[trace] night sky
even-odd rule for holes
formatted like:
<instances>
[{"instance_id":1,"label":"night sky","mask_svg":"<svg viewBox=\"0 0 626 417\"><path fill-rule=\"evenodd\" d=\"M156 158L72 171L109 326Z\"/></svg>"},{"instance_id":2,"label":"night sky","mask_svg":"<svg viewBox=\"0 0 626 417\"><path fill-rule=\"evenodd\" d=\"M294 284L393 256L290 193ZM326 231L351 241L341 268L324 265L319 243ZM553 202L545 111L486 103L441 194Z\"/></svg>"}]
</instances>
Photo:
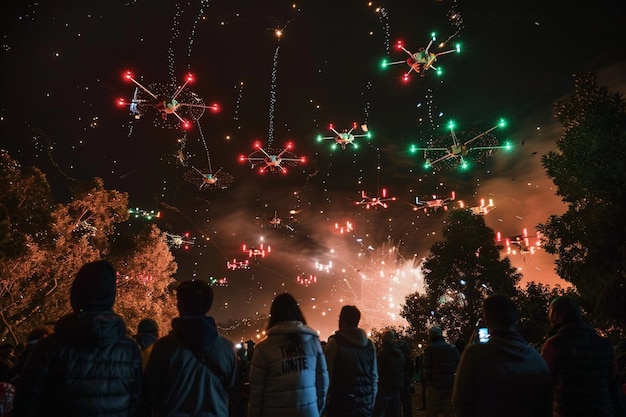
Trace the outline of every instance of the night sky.
<instances>
[{"instance_id":1,"label":"night sky","mask_svg":"<svg viewBox=\"0 0 626 417\"><path fill-rule=\"evenodd\" d=\"M572 73L594 71L600 83L615 91L626 91L626 36L617 1L599 1L562 9L543 1L395 1L381 2L312 0L303 2L263 1L133 1L119 2L11 2L2 12L2 100L0 125L3 148L24 165L36 165L46 173L59 202L68 198L71 184L97 176L103 178L105 187L129 193L130 206L162 213L155 221L163 231L180 236L189 233L190 249L172 247L179 269L176 278L226 279L228 286L217 286L213 314L222 321L267 313L274 294L288 290L300 300L306 318L325 337L335 329L340 305L351 302L362 308L364 328L404 324L397 314L406 294L424 289L419 264L439 235L446 211L414 211L411 204L435 195L445 198L456 194L448 209L493 200L495 208L484 217L488 225L504 236L519 235L525 227L532 238L537 224L566 210L540 164L541 156L552 149L562 129L553 116L553 103L574 92ZM220 106L220 112L205 111L184 131L172 113L164 120L155 108L146 104L138 120L117 99L132 100L136 85L123 78L126 71L149 90L174 91L191 71L195 78L178 97ZM456 121L455 135L461 143L494 126L503 117L509 124L488 134L491 141L513 144L511 151L469 152L466 171L447 163L424 169L424 152L409 153L410 146L450 146L452 139L447 121ZM433 31L437 35L430 52L441 52L460 44L460 52L441 55L435 64L443 74L428 69L423 78L413 72L406 83L401 77L410 68L405 63L381 68L381 61L407 60L408 55L395 47L399 39L412 53L427 45ZM254 154L256 140L274 155L293 142L291 153L307 161L287 168L287 173L258 173L244 158ZM524 275L523 280L563 284L554 273L554 258L540 250L533 255L510 254L511 261ZM333 136L327 126L332 123L338 131L365 124L372 137L354 139L359 148L331 149L332 141L317 142L317 135ZM200 188L186 180L197 169L235 179L223 189ZM391 196L387 208L367 209L359 203L363 191L368 197ZM249 258L242 245L272 249L265 257ZM149 220L133 218L118 229L137 228ZM249 269L227 269L232 261L249 261ZM269 222L275 215L281 220L278 228ZM192 114L187 106L179 114Z\"/></svg>"}]
</instances>

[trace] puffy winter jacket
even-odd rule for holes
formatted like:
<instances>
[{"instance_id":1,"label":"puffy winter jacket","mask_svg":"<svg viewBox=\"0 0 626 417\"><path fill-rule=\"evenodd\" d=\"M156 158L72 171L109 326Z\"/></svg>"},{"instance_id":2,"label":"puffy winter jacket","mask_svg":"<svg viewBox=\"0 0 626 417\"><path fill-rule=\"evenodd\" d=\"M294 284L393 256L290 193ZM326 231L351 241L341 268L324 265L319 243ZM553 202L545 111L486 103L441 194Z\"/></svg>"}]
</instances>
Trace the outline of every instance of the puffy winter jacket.
<instances>
[{"instance_id":1,"label":"puffy winter jacket","mask_svg":"<svg viewBox=\"0 0 626 417\"><path fill-rule=\"evenodd\" d=\"M371 415L374 405L377 392L378 380L378 373L375 347L361 328L345 328L337 331L329 339L324 351L327 361L330 379L330 385L328 394L327 417L343 417Z\"/></svg>"},{"instance_id":2,"label":"puffy winter jacket","mask_svg":"<svg viewBox=\"0 0 626 417\"><path fill-rule=\"evenodd\" d=\"M38 342L34 347L31 355L25 365L18 387L12 417L45 417L49 416L78 417L136 416L141 386L141 365L140 348L134 339L127 335L126 325L121 317L110 311L101 313L72 313L61 318L54 326L54 333Z\"/></svg>"},{"instance_id":3,"label":"puffy winter jacket","mask_svg":"<svg viewBox=\"0 0 626 417\"><path fill-rule=\"evenodd\" d=\"M315 330L298 321L287 321L276 324L267 331L267 337L258 343L255 347L251 363L248 417L319 417L324 407L329 383L327 366L318 335Z\"/></svg>"}]
</instances>

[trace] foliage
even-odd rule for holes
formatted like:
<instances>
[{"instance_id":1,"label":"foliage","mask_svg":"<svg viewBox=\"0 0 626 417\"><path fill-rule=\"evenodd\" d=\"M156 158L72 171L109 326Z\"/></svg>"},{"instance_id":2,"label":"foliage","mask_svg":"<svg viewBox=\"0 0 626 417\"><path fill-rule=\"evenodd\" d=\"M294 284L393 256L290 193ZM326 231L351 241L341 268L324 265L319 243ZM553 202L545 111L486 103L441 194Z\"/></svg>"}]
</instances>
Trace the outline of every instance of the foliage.
<instances>
[{"instance_id":1,"label":"foliage","mask_svg":"<svg viewBox=\"0 0 626 417\"><path fill-rule=\"evenodd\" d=\"M517 285L521 276L510 263L508 258L500 259L500 251L501 247L497 245L494 231L485 225L484 217L473 215L470 210L457 209L450 212L441 233L444 240L436 242L431 248L429 255L422 265L426 290L425 294L416 293L407 295L400 315L407 320L418 338L425 340L428 333L428 328L438 324L446 333L449 340L468 340L481 315L481 305L483 297L491 293L504 293L513 297L518 294Z\"/></svg>"},{"instance_id":2,"label":"foliage","mask_svg":"<svg viewBox=\"0 0 626 417\"><path fill-rule=\"evenodd\" d=\"M521 333L525 340L536 347L540 347L548 334L550 329L550 325L547 314L549 305L552 300L558 296L567 294L574 295L572 288L564 289L558 285L551 287L549 285L533 282L529 282L524 289L519 294L515 301L518 308L519 318L517 325L517 330Z\"/></svg>"},{"instance_id":3,"label":"foliage","mask_svg":"<svg viewBox=\"0 0 626 417\"><path fill-rule=\"evenodd\" d=\"M626 103L620 93L609 92L607 88L598 86L595 76L591 74L583 74L575 77L575 93L568 101L556 103L555 117L563 124L563 133L556 142L557 150L548 153L541 158L547 174L558 188L556 192L568 205L568 210L561 216L553 215L538 227L543 236L543 246L548 253L557 255L556 272L564 280L574 285L581 298L581 305L598 319L603 320L606 327L613 325L626 326L626 216Z\"/></svg>"},{"instance_id":4,"label":"foliage","mask_svg":"<svg viewBox=\"0 0 626 417\"><path fill-rule=\"evenodd\" d=\"M171 320L178 315L175 295L173 289L176 282L172 277L176 273L177 267L168 245L165 240L165 234L155 225L149 225L134 238L134 244L132 249L119 258L112 258L120 273L115 310L126 319L126 323L133 332L136 328L140 320L147 317L157 321L162 334L167 334L171 329ZM142 300L141 304L136 303L138 299Z\"/></svg>"},{"instance_id":5,"label":"foliage","mask_svg":"<svg viewBox=\"0 0 626 417\"><path fill-rule=\"evenodd\" d=\"M71 310L69 304L69 292L74 275L84 263L103 258L110 259L124 275L124 279L118 281L120 285L118 299L120 311L128 323L136 323L148 314L168 325L175 304L171 299L169 286L173 283L172 276L177 267L160 231L156 227L132 239L133 244L125 247L118 244L124 241L116 231L116 225L128 219L128 197L126 193L105 189L102 179L97 178L76 187L68 203L55 203L45 175L38 168L24 168L5 151L0 151L0 158L0 231L0 340L10 335L14 343L22 342L31 329L42 324L51 324ZM140 282L141 271L149 270L154 278L148 282Z\"/></svg>"}]
</instances>

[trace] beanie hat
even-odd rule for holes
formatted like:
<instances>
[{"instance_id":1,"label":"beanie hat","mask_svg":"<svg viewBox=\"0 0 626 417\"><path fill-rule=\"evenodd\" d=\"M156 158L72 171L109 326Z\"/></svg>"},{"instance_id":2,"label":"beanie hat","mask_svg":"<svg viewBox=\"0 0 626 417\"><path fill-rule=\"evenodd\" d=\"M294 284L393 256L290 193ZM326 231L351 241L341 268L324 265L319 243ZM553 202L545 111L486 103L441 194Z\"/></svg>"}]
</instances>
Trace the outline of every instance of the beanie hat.
<instances>
[{"instance_id":1,"label":"beanie hat","mask_svg":"<svg viewBox=\"0 0 626 417\"><path fill-rule=\"evenodd\" d=\"M145 318L140 321L138 325L137 332L140 333L153 333L158 332L159 328L157 322L154 320L149 318Z\"/></svg>"},{"instance_id":2,"label":"beanie hat","mask_svg":"<svg viewBox=\"0 0 626 417\"><path fill-rule=\"evenodd\" d=\"M111 310L114 304L116 295L116 271L112 264L105 260L100 260L84 264L76 275L75 279L72 285L70 295L70 302L72 307L75 312L84 311L93 311L97 312Z\"/></svg>"}]
</instances>

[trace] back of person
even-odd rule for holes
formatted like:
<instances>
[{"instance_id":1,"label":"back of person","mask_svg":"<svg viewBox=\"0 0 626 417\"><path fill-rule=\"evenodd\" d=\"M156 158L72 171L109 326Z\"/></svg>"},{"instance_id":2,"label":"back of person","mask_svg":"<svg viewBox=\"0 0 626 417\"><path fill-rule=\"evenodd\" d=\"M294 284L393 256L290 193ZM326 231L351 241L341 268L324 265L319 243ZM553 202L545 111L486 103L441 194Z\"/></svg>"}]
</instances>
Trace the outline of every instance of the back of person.
<instances>
[{"instance_id":1,"label":"back of person","mask_svg":"<svg viewBox=\"0 0 626 417\"><path fill-rule=\"evenodd\" d=\"M331 377L331 385L328 396L329 400L327 410L327 417L338 417L361 416L371 414L374 405L377 388L377 376L376 353L372 342L365 337L361 329L347 329L335 333L329 340L326 351L328 351L328 346L335 346L336 350ZM357 335L351 337L351 333L356 333L360 330Z\"/></svg>"},{"instance_id":2,"label":"back of person","mask_svg":"<svg viewBox=\"0 0 626 417\"><path fill-rule=\"evenodd\" d=\"M553 400L554 416L592 416L597 417L614 416L611 401L609 375L611 375L612 347L608 339L598 336L593 327L584 323L563 325L557 333L546 341L542 349L542 353L551 366L554 380L554 396Z\"/></svg>"},{"instance_id":3,"label":"back of person","mask_svg":"<svg viewBox=\"0 0 626 417\"><path fill-rule=\"evenodd\" d=\"M379 389L382 388L400 391L404 385L405 356L401 350L393 340L389 342L383 342L383 345L377 356L377 359L379 371Z\"/></svg>"},{"instance_id":4,"label":"back of person","mask_svg":"<svg viewBox=\"0 0 626 417\"><path fill-rule=\"evenodd\" d=\"M427 386L431 386L441 390L447 390L451 392L454 382L455 375L460 356L455 346L445 341L441 333L441 329L435 328L440 332L433 335L431 328L430 342L425 348L423 354L423 361L422 365Z\"/></svg>"},{"instance_id":5,"label":"back of person","mask_svg":"<svg viewBox=\"0 0 626 417\"><path fill-rule=\"evenodd\" d=\"M255 345L251 366L248 417L319 417L325 405L329 379L326 361L317 332L307 325L295 299L289 293L283 293L274 298L270 311L270 319L266 333L267 337Z\"/></svg>"},{"instance_id":6,"label":"back of person","mask_svg":"<svg viewBox=\"0 0 626 417\"><path fill-rule=\"evenodd\" d=\"M425 348L423 354L423 372L426 385L426 414L428 417L437 416L440 411L447 417L452 415L452 392L456 371L459 361L459 354L455 346L446 342L443 336L442 329L437 326L433 326L429 331L429 343Z\"/></svg>"},{"instance_id":7,"label":"back of person","mask_svg":"<svg viewBox=\"0 0 626 417\"><path fill-rule=\"evenodd\" d=\"M71 288L70 301L74 312L64 316L55 323L53 333L34 344L30 358L26 362L17 387L13 415L23 417L29 416L36 417L54 416L73 417L98 416L130 417L136 415L141 387L141 361L139 346L127 333L127 328L122 318L112 311L116 293L116 271L108 261L96 261L84 265L77 274Z\"/></svg>"},{"instance_id":8,"label":"back of person","mask_svg":"<svg viewBox=\"0 0 626 417\"><path fill-rule=\"evenodd\" d=\"M383 334L382 341L382 346L377 355L377 361L379 373L379 379L378 390L373 413L373 417L380 417L384 416L393 417L401 417L401 392L404 386L405 355L398 346L395 340L395 333L392 331L387 331Z\"/></svg>"},{"instance_id":9,"label":"back of person","mask_svg":"<svg viewBox=\"0 0 626 417\"><path fill-rule=\"evenodd\" d=\"M496 334L492 334L489 342L482 344L474 344L467 346L462 354L454 390L456 416L461 417L471 416L480 417L515 417L550 416L551 380L545 363L537 351L521 338L514 342L501 338ZM474 412L466 415L466 410L472 408Z\"/></svg>"},{"instance_id":10,"label":"back of person","mask_svg":"<svg viewBox=\"0 0 626 417\"><path fill-rule=\"evenodd\" d=\"M190 415L223 416L228 415L228 390L234 385L236 376L236 359L232 343L220 335L216 335L210 346L203 349L193 349L178 333L192 331L179 329L172 334L162 337L155 343L146 367L143 398L144 407L149 407L156 416L185 416ZM199 332L200 327L187 323Z\"/></svg>"},{"instance_id":11,"label":"back of person","mask_svg":"<svg viewBox=\"0 0 626 417\"><path fill-rule=\"evenodd\" d=\"M547 366L537 350L526 342L516 330L518 315L517 309L511 298L503 294L493 294L483 300L483 315L490 332L490 339L485 343L472 343L464 349L458 366L453 393L455 417L549 417L551 413L551 377Z\"/></svg>"},{"instance_id":12,"label":"back of person","mask_svg":"<svg viewBox=\"0 0 626 417\"><path fill-rule=\"evenodd\" d=\"M207 282L196 280L188 280L180 283L176 289L177 305L180 316L172 319L172 332L156 341L145 368L141 407L142 416L182 416L220 417L227 416L229 408L228 391L234 386L237 374L237 364L234 344L219 333L214 318L207 315L213 303L213 290Z\"/></svg>"},{"instance_id":13,"label":"back of person","mask_svg":"<svg viewBox=\"0 0 626 417\"><path fill-rule=\"evenodd\" d=\"M551 372L554 384L553 391L553 416L558 417L586 416L603 417L612 417L618 414L621 400L617 380L617 368L612 345L609 340L598 335L594 327L582 321L580 308L575 300L569 297L557 297L550 305L548 316L552 327L552 336L543 344L541 353Z\"/></svg>"}]
</instances>

